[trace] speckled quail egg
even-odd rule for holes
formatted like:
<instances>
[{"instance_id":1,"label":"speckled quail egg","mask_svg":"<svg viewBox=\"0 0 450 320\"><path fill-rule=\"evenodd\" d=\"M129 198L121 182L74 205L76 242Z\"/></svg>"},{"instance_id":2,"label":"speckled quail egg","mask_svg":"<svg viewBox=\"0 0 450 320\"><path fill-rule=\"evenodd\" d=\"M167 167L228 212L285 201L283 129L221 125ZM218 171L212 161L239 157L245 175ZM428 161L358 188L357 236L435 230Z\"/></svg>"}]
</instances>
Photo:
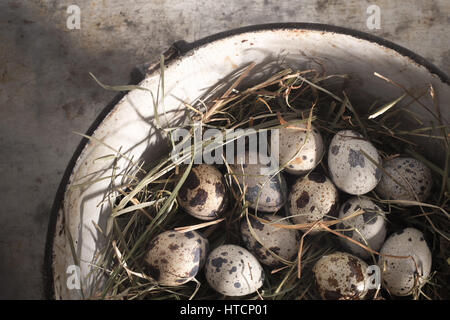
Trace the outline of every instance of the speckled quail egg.
<instances>
[{"instance_id":1,"label":"speckled quail egg","mask_svg":"<svg viewBox=\"0 0 450 320\"><path fill-rule=\"evenodd\" d=\"M226 210L228 199L226 189L226 184L220 171L213 166L204 164L201 164L192 168L191 171L180 189L177 197L179 205L187 212L198 219L205 220L212 220L218 217Z\"/></svg>"},{"instance_id":2,"label":"speckled quail egg","mask_svg":"<svg viewBox=\"0 0 450 320\"><path fill-rule=\"evenodd\" d=\"M333 138L329 146L328 159L328 165L331 178L337 187L344 192L354 195L361 195L369 192L376 187L381 178L381 170L368 158L364 155L363 151L376 163L381 164L381 159L376 148L368 141L364 139L362 135L352 130L341 130Z\"/></svg>"},{"instance_id":3,"label":"speckled quail egg","mask_svg":"<svg viewBox=\"0 0 450 320\"><path fill-rule=\"evenodd\" d=\"M337 252L321 257L316 263L313 268L314 277L318 291L322 298L328 300L334 300L341 299L345 300L352 299L363 299L367 293L369 288L369 278L367 272L367 264L359 258L350 254L342 252Z\"/></svg>"},{"instance_id":4,"label":"speckled quail egg","mask_svg":"<svg viewBox=\"0 0 450 320\"><path fill-rule=\"evenodd\" d=\"M353 197L348 200L341 206L339 214L339 219L342 219L351 215L361 209L363 213L342 222L337 226L341 229L344 229L343 234L376 251L379 251L386 237L386 224L384 212L372 201L365 197ZM370 253L361 247L344 238L339 238L343 245L349 249L354 254L364 259L370 257Z\"/></svg>"},{"instance_id":5,"label":"speckled quail egg","mask_svg":"<svg viewBox=\"0 0 450 320\"><path fill-rule=\"evenodd\" d=\"M285 204L287 196L287 187L285 179L282 172L272 176L273 170L270 166L270 164L261 164L260 159L257 152L248 151L245 155L245 159L241 159L242 164L239 164L237 160L230 167L240 186L241 190L245 191L245 200L249 202L249 207L264 212L276 212ZM249 162L252 158L257 160L253 163Z\"/></svg>"},{"instance_id":6,"label":"speckled quail egg","mask_svg":"<svg viewBox=\"0 0 450 320\"><path fill-rule=\"evenodd\" d=\"M283 128L279 130L279 160L281 165L287 164L285 167L285 171L292 174L299 175L304 174L314 169L320 162L324 152L324 145L320 132L312 124L309 131L303 130L307 128L307 124L300 124L293 126L297 128Z\"/></svg>"},{"instance_id":7,"label":"speckled quail egg","mask_svg":"<svg viewBox=\"0 0 450 320\"><path fill-rule=\"evenodd\" d=\"M242 296L253 293L263 285L264 281L264 271L257 259L247 250L239 246L228 244L222 245L213 250L208 257L205 266L205 275L208 283L213 289L222 294L229 296Z\"/></svg>"},{"instance_id":8,"label":"speckled quail egg","mask_svg":"<svg viewBox=\"0 0 450 320\"><path fill-rule=\"evenodd\" d=\"M383 174L382 178L375 190L383 199L394 200L425 201L430 194L432 186L432 177L430 169L421 162L413 158L405 158L401 157L385 161L383 167L387 174Z\"/></svg>"},{"instance_id":9,"label":"speckled quail egg","mask_svg":"<svg viewBox=\"0 0 450 320\"><path fill-rule=\"evenodd\" d=\"M162 285L173 286L177 286L185 283L193 279L199 270L204 264L209 246L208 240L202 235L195 231L190 231L185 233L174 231L165 231L150 241L145 259L149 275Z\"/></svg>"},{"instance_id":10,"label":"speckled quail egg","mask_svg":"<svg viewBox=\"0 0 450 320\"><path fill-rule=\"evenodd\" d=\"M302 224L314 222L321 220L326 220L328 216L333 216L337 215L338 203L338 192L332 181L323 174L315 172L311 172L308 176L300 178L293 185L290 192L287 205L292 221L296 224ZM312 233L317 232L313 230Z\"/></svg>"},{"instance_id":11,"label":"speckled quail egg","mask_svg":"<svg viewBox=\"0 0 450 320\"><path fill-rule=\"evenodd\" d=\"M247 219L244 218L241 224L241 234L244 244L249 251L254 254L261 263L270 266L276 266L281 263L279 258L273 256L267 249L283 259L290 261L296 256L298 250L300 239L300 235L298 231L293 229L285 229L272 225L269 223L263 223L253 217L249 217L250 224L253 232L256 236L258 240L257 241L251 232ZM269 214L265 214L261 216L261 218L270 222L282 225L291 225L291 223L282 219L282 217Z\"/></svg>"},{"instance_id":12,"label":"speckled quail egg","mask_svg":"<svg viewBox=\"0 0 450 320\"><path fill-rule=\"evenodd\" d=\"M410 256L415 259L409 258L399 258L380 256L378 262L381 272L382 284L392 295L401 296L407 296L413 293L416 282L418 288L430 274L432 263L432 254L425 240L422 232L413 228L406 228L390 236L383 245L380 252L382 254L396 256Z\"/></svg>"}]
</instances>

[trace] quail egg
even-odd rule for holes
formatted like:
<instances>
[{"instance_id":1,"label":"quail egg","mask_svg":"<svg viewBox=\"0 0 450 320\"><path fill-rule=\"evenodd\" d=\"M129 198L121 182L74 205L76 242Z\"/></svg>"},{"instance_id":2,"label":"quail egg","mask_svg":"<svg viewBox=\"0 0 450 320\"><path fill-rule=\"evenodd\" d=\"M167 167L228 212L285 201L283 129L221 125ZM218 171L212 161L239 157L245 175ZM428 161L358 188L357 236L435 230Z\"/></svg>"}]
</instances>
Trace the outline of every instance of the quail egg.
<instances>
[{"instance_id":1,"label":"quail egg","mask_svg":"<svg viewBox=\"0 0 450 320\"><path fill-rule=\"evenodd\" d=\"M314 222L328 218L325 216L333 216L337 215L338 201L338 191L332 182L324 174L313 172L306 176L297 180L292 187L288 200L288 208L292 221L296 224L302 224ZM312 233L317 232L313 230Z\"/></svg>"},{"instance_id":2,"label":"quail egg","mask_svg":"<svg viewBox=\"0 0 450 320\"><path fill-rule=\"evenodd\" d=\"M228 198L227 199L226 185L224 181L223 176L220 171L213 166L204 164L201 164L192 168L184 183L180 189L177 197L179 205L187 212L198 219L205 220L212 220L218 217L226 210Z\"/></svg>"},{"instance_id":3,"label":"quail egg","mask_svg":"<svg viewBox=\"0 0 450 320\"><path fill-rule=\"evenodd\" d=\"M424 202L430 194L432 185L432 177L430 169L421 162L413 158L404 158L402 157L389 160L384 163L383 167L387 174L383 174L382 179L375 190L382 198L390 200L404 200Z\"/></svg>"},{"instance_id":4,"label":"quail egg","mask_svg":"<svg viewBox=\"0 0 450 320\"><path fill-rule=\"evenodd\" d=\"M363 299L367 293L369 288L369 278L367 274L367 264L359 258L350 254L342 252L337 252L321 257L316 263L313 268L313 273L318 291L322 298L328 300L350 300Z\"/></svg>"},{"instance_id":5,"label":"quail egg","mask_svg":"<svg viewBox=\"0 0 450 320\"><path fill-rule=\"evenodd\" d=\"M276 212L285 204L287 196L287 187L285 179L282 172L272 176L273 170L269 164L261 164L259 156L257 152L248 151L250 152L246 152L245 159L241 159L242 165L237 162L230 166L234 176L237 180L242 191L245 191L245 200L249 202L249 207L264 212ZM252 163L251 163L250 159L258 159Z\"/></svg>"},{"instance_id":6,"label":"quail egg","mask_svg":"<svg viewBox=\"0 0 450 320\"><path fill-rule=\"evenodd\" d=\"M380 256L378 263L381 271L382 284L392 295L401 296L407 296L413 293L414 289L421 286L430 273L432 264L432 254L425 240L422 232L413 228L407 228L391 235L382 246L380 253L385 255L398 256L410 256L413 258L399 258Z\"/></svg>"},{"instance_id":7,"label":"quail egg","mask_svg":"<svg viewBox=\"0 0 450 320\"><path fill-rule=\"evenodd\" d=\"M244 218L241 224L241 233L244 244L257 258L261 263L270 266L276 266L280 264L280 259L273 256L270 251L283 259L290 261L296 256L298 250L300 239L300 235L298 231L293 229L284 229L267 223L263 223L253 217L249 217L250 224L253 232L258 239L257 241L250 231L248 221ZM261 216L262 219L282 225L290 225L292 224L281 217L269 214L265 214Z\"/></svg>"},{"instance_id":8,"label":"quail egg","mask_svg":"<svg viewBox=\"0 0 450 320\"><path fill-rule=\"evenodd\" d=\"M344 229L343 234L376 251L379 251L385 239L386 233L386 228L385 213L376 204L366 197L353 197L348 200L341 206L339 214L339 219L342 219L351 215L360 209L364 212L363 213L352 218L344 221L339 224L339 229ZM364 259L369 258L370 254L368 251L344 238L339 238L343 245L349 249L354 254Z\"/></svg>"},{"instance_id":9,"label":"quail egg","mask_svg":"<svg viewBox=\"0 0 450 320\"><path fill-rule=\"evenodd\" d=\"M204 263L209 248L209 244L207 239L199 233L195 231L191 231L183 233L175 231L165 231L150 241L145 259L149 275L161 285L176 286L186 283L194 278Z\"/></svg>"},{"instance_id":10,"label":"quail egg","mask_svg":"<svg viewBox=\"0 0 450 320\"><path fill-rule=\"evenodd\" d=\"M376 163L381 164L381 159L376 148L368 141L364 139L362 135L352 130L341 130L333 138L329 146L328 159L328 165L331 177L336 186L341 190L352 195L361 195L369 192L376 187L381 178L381 170L368 158L363 154L365 153Z\"/></svg>"},{"instance_id":11,"label":"quail egg","mask_svg":"<svg viewBox=\"0 0 450 320\"><path fill-rule=\"evenodd\" d=\"M255 292L264 284L264 271L257 259L247 250L237 245L226 244L218 247L211 252L207 259L205 267L205 272L206 280L213 289L222 294L229 296L244 296Z\"/></svg>"},{"instance_id":12,"label":"quail egg","mask_svg":"<svg viewBox=\"0 0 450 320\"><path fill-rule=\"evenodd\" d=\"M320 162L324 152L324 145L320 132L312 124L310 130L306 132L307 124L300 124L295 126L297 128L283 128L279 130L279 160L281 165L287 164L285 167L285 171L292 174L299 175L304 174L314 169Z\"/></svg>"}]
</instances>

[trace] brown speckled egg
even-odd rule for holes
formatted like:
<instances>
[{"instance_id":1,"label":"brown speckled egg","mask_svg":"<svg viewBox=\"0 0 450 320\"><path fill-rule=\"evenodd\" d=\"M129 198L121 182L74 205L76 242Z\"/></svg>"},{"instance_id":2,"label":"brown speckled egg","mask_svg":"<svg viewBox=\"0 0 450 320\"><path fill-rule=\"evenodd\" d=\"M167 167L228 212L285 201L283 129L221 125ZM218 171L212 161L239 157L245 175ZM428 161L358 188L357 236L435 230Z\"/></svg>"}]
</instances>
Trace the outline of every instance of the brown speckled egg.
<instances>
[{"instance_id":1,"label":"brown speckled egg","mask_svg":"<svg viewBox=\"0 0 450 320\"><path fill-rule=\"evenodd\" d=\"M247 220L244 218L241 224L241 234L244 244L257 258L261 263L270 266L276 266L281 264L280 260L273 256L266 248L280 257L286 260L290 261L297 255L300 239L300 235L298 231L293 229L284 229L267 223L263 223L252 217L249 217L252 229L258 238L259 242L255 239L250 230ZM291 223L285 220L280 220L282 217L269 214L263 214L261 218L274 223L282 225L291 225Z\"/></svg>"},{"instance_id":2,"label":"brown speckled egg","mask_svg":"<svg viewBox=\"0 0 450 320\"><path fill-rule=\"evenodd\" d=\"M382 178L375 191L384 199L393 200L404 200L424 202L430 194L432 185L432 177L430 169L421 162L413 158L396 158L385 162L383 167L387 174L383 174Z\"/></svg>"},{"instance_id":3,"label":"brown speckled egg","mask_svg":"<svg viewBox=\"0 0 450 320\"><path fill-rule=\"evenodd\" d=\"M206 280L213 289L222 294L229 296L244 296L255 292L264 284L264 271L257 259L247 250L239 246L229 244L222 245L213 250L208 257L205 266L205 272Z\"/></svg>"},{"instance_id":4,"label":"brown speckled egg","mask_svg":"<svg viewBox=\"0 0 450 320\"><path fill-rule=\"evenodd\" d=\"M368 193L376 187L382 176L382 171L370 160L364 155L363 151L374 161L381 166L381 159L376 148L368 141L364 139L362 135L352 130L341 130L333 138L329 146L328 159L328 166L331 178L337 187L344 192L354 195L360 195Z\"/></svg>"},{"instance_id":5,"label":"brown speckled egg","mask_svg":"<svg viewBox=\"0 0 450 320\"><path fill-rule=\"evenodd\" d=\"M337 214L338 204L338 192L331 180L321 173L312 172L308 176L298 179L292 187L288 200L288 206L289 214L294 224L304 224L326 219L326 216L334 216Z\"/></svg>"},{"instance_id":6,"label":"brown speckled egg","mask_svg":"<svg viewBox=\"0 0 450 320\"><path fill-rule=\"evenodd\" d=\"M180 206L187 212L198 219L205 220L212 220L219 217L226 209L228 200L226 185L224 181L223 176L219 170L210 165L200 164L200 165L193 167L182 187L180 188L177 199Z\"/></svg>"},{"instance_id":7,"label":"brown speckled egg","mask_svg":"<svg viewBox=\"0 0 450 320\"><path fill-rule=\"evenodd\" d=\"M204 263L209 246L207 239L199 233L195 231L190 231L185 233L174 231L166 231L155 237L150 243L148 247L148 251L145 258L149 275L162 285L173 286L177 286L185 283L193 279Z\"/></svg>"},{"instance_id":8,"label":"brown speckled egg","mask_svg":"<svg viewBox=\"0 0 450 320\"><path fill-rule=\"evenodd\" d=\"M376 251L379 251L386 237L386 222L384 212L376 204L366 197L353 197L348 200L341 206L339 214L339 220L350 216L360 209L364 212L358 215L353 218L345 220L338 225L339 229L343 229L343 234ZM354 254L364 259L369 258L370 254L368 251L344 238L339 238L342 244L350 250Z\"/></svg>"},{"instance_id":9,"label":"brown speckled egg","mask_svg":"<svg viewBox=\"0 0 450 320\"><path fill-rule=\"evenodd\" d=\"M245 160L243 164L236 163L230 166L230 167L242 190L245 190L245 200L248 201L250 207L259 211L268 212L276 212L285 204L287 196L287 187L285 179L282 173L271 176L272 170L269 165L261 164L258 160L257 152L246 152ZM257 163L250 163L250 156L253 156Z\"/></svg>"},{"instance_id":10,"label":"brown speckled egg","mask_svg":"<svg viewBox=\"0 0 450 320\"><path fill-rule=\"evenodd\" d=\"M305 174L309 171L313 170L319 163L322 158L324 151L324 147L322 137L320 133L315 126L311 125L310 131L300 130L293 128L283 128L279 130L279 161L281 165L285 165L285 171L292 174L298 175ZM307 124L299 124L294 126L300 129L307 129Z\"/></svg>"},{"instance_id":11,"label":"brown speckled egg","mask_svg":"<svg viewBox=\"0 0 450 320\"><path fill-rule=\"evenodd\" d=\"M367 264L359 258L350 254L342 252L336 252L331 254L321 257L316 263L313 269L316 285L319 293L323 299L332 300L342 299L344 300L363 299L367 293L369 288L369 281L367 273Z\"/></svg>"},{"instance_id":12,"label":"brown speckled egg","mask_svg":"<svg viewBox=\"0 0 450 320\"><path fill-rule=\"evenodd\" d=\"M412 256L414 260L410 258L406 259L390 257L380 256L378 263L381 271L382 284L392 295L401 296L407 296L413 294L413 289L418 288L423 284L425 279L429 276L432 264L432 254L424 238L423 233L416 229L412 228L406 228L390 236L383 245L380 254L396 256ZM415 282L417 285L415 288Z\"/></svg>"}]
</instances>

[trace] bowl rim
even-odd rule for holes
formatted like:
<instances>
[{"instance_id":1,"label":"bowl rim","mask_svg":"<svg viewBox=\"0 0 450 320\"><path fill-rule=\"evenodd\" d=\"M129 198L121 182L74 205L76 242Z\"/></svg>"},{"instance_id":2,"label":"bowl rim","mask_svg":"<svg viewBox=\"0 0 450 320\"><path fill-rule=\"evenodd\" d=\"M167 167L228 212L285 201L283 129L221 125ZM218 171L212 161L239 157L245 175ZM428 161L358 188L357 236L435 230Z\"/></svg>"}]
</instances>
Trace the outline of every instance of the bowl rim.
<instances>
[{"instance_id":1,"label":"bowl rim","mask_svg":"<svg viewBox=\"0 0 450 320\"><path fill-rule=\"evenodd\" d=\"M286 22L284 23L273 23L252 25L236 28L213 34L192 42L188 42L181 40L174 43L171 47L176 52L165 62L169 65L177 60L182 58L188 54L206 45L226 38L245 33L265 31L286 30L293 30L297 29L301 30L343 34L374 43L386 48L390 49L411 60L417 64L426 68L428 72L435 75L444 83L450 86L450 79L448 75L426 59L408 49L383 38L358 30L326 24L298 22ZM79 157L89 141L87 138L82 138L69 161L62 177L55 196L51 210L46 234L46 238L44 260L42 268L44 297L47 299L55 299L53 260L53 246L56 233L56 227L58 215L64 200L65 191L76 163ZM116 105L127 93L123 92L116 95L105 107L95 119L85 134L91 136ZM131 84L139 83L145 76L134 74L134 80L132 75ZM155 72L153 68L149 73Z\"/></svg>"}]
</instances>

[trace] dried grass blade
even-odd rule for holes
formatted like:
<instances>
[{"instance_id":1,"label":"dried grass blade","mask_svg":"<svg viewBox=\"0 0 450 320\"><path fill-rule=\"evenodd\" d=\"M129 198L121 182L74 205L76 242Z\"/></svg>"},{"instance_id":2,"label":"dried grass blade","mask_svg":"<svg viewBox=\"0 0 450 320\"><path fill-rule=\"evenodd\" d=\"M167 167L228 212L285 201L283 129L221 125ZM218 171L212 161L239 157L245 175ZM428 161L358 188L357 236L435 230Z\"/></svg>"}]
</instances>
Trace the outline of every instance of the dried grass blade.
<instances>
[{"instance_id":1,"label":"dried grass blade","mask_svg":"<svg viewBox=\"0 0 450 320\"><path fill-rule=\"evenodd\" d=\"M153 93L150 89L136 85L132 85L112 86L104 84L97 79L90 71L89 73L90 75L103 89L113 91L117 91L121 92L121 91L142 90L148 92L151 94L153 104L154 114L156 126L159 130L160 129L162 128L160 124L157 107L157 101L156 101Z\"/></svg>"},{"instance_id":2,"label":"dried grass blade","mask_svg":"<svg viewBox=\"0 0 450 320\"><path fill-rule=\"evenodd\" d=\"M125 155L108 144L92 136L86 135L82 133L74 131L73 133L81 136L88 139L89 140L102 145L113 151L119 155L124 159L126 160L140 171L145 174L147 172L140 167L142 166L140 166L134 162L130 158Z\"/></svg>"},{"instance_id":3,"label":"dried grass blade","mask_svg":"<svg viewBox=\"0 0 450 320\"><path fill-rule=\"evenodd\" d=\"M386 104L381 107L375 112L368 117L368 119L373 119L381 115L389 110L393 107L399 102L406 96L406 93L405 93L393 101L390 102Z\"/></svg>"},{"instance_id":4,"label":"dried grass blade","mask_svg":"<svg viewBox=\"0 0 450 320\"><path fill-rule=\"evenodd\" d=\"M189 226L180 227L174 228L175 231L184 232L182 233L200 229L213 225L219 224L221 222L225 220L225 218L221 218L219 219L207 222Z\"/></svg>"}]
</instances>

